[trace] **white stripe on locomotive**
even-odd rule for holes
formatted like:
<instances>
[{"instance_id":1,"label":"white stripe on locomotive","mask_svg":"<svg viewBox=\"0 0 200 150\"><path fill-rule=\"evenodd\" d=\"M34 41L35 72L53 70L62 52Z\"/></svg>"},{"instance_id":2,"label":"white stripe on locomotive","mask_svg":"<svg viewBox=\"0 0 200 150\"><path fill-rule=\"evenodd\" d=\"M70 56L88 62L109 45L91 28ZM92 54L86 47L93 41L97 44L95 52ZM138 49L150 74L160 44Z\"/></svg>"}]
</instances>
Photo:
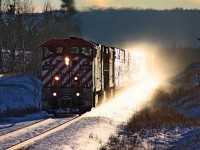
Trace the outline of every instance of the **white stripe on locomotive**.
<instances>
[{"instance_id":1,"label":"white stripe on locomotive","mask_svg":"<svg viewBox=\"0 0 200 150\"><path fill-rule=\"evenodd\" d=\"M70 77L74 75L75 72L76 74L76 70L77 72L80 68L80 65L87 59L83 58L80 62L77 63L74 69L70 71L70 73L65 76L63 80L63 85L67 82L69 82L68 85L67 83L66 87L70 87L71 85L71 80L70 83L68 80L70 79ZM74 60L78 60L79 58L80 57L75 57ZM62 73L64 74L68 71L64 72ZM71 69L71 64L70 67Z\"/></svg>"},{"instance_id":2,"label":"white stripe on locomotive","mask_svg":"<svg viewBox=\"0 0 200 150\"><path fill-rule=\"evenodd\" d=\"M46 72L45 73L43 76L44 76L48 73L49 73L47 77L43 80L43 85L47 84L48 82L50 83L46 86L48 87L52 85L51 84L55 85L54 84L54 82L52 84L52 81L50 82L51 78L52 80L53 75L54 77L56 73L59 74L57 71L61 68L59 67L62 67L64 64L62 60L62 56L58 56L53 59L55 60L52 60L52 65L54 65L59 62L56 61L61 60L60 62L56 67L56 69L52 70L49 71L49 70Z\"/></svg>"},{"instance_id":3,"label":"white stripe on locomotive","mask_svg":"<svg viewBox=\"0 0 200 150\"><path fill-rule=\"evenodd\" d=\"M46 83L49 82L49 80L51 80L51 70L43 70L43 72L42 72L42 77L46 76L45 79L43 79L43 87ZM46 61L43 62L43 65L45 65L46 64L46 62L49 62L51 58L47 59ZM55 62L54 60L56 60L56 56L52 62L52 65L54 65L54 63L53 62ZM48 84L47 87L48 87ZM48 75L47 74L48 74ZM47 76L46 76L47 75Z\"/></svg>"},{"instance_id":4,"label":"white stripe on locomotive","mask_svg":"<svg viewBox=\"0 0 200 150\"><path fill-rule=\"evenodd\" d=\"M83 77L82 82L84 85L85 83L92 75L92 70L91 70ZM88 87L88 83L84 86ZM87 71L87 70L86 69L86 71ZM91 80L92 80L92 79L91 78ZM89 81L88 80L88 82L89 82Z\"/></svg>"}]
</instances>

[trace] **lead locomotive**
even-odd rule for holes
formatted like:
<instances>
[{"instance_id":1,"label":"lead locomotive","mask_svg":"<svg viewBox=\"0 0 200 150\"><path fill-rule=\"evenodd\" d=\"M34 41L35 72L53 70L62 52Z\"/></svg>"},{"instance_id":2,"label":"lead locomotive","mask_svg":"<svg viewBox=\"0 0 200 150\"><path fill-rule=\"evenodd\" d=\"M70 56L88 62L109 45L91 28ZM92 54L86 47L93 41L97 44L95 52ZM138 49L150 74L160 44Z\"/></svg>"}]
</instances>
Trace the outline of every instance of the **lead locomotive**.
<instances>
[{"instance_id":1,"label":"lead locomotive","mask_svg":"<svg viewBox=\"0 0 200 150\"><path fill-rule=\"evenodd\" d=\"M43 110L52 113L56 114L63 113L74 113L81 114L87 111L89 111L94 107L102 103L103 99L108 98L114 96L115 90L127 84L128 80L132 79L132 75L131 58L128 52L114 47L110 47L103 45L98 44L91 41L87 41L83 39L71 37L67 39L53 39L46 42L41 45L42 53L43 53L41 70L42 68L42 81L43 89L42 94Z\"/></svg>"}]
</instances>

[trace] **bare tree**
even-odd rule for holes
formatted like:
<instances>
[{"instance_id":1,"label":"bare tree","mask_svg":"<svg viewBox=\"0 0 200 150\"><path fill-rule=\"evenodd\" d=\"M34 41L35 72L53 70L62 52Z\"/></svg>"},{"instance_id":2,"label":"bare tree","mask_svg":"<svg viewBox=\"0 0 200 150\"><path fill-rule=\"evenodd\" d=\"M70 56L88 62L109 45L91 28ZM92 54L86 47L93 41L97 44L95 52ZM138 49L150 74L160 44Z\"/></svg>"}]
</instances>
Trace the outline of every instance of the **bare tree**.
<instances>
[{"instance_id":1,"label":"bare tree","mask_svg":"<svg viewBox=\"0 0 200 150\"><path fill-rule=\"evenodd\" d=\"M2 19L2 8L1 10L2 4L1 6L2 2L1 0L0 1L0 33L2 33L3 20ZM0 34L0 51L2 48L2 34Z\"/></svg>"},{"instance_id":2,"label":"bare tree","mask_svg":"<svg viewBox=\"0 0 200 150\"><path fill-rule=\"evenodd\" d=\"M10 60L11 64L11 65L7 67L10 69L6 69L10 72L20 72L25 71L25 63L23 62L16 62L16 58L15 58L17 50L17 49L23 51L23 58L24 60L25 48L26 50L28 44L26 39L27 39L28 32L31 27L29 23L29 20L31 20L30 16L27 17L27 14L29 14L33 12L34 8L31 0L4 0L3 6L4 12L3 28L4 32L3 37L1 41L2 45L6 47L6 49L8 49L12 51L12 59Z\"/></svg>"},{"instance_id":3,"label":"bare tree","mask_svg":"<svg viewBox=\"0 0 200 150\"><path fill-rule=\"evenodd\" d=\"M6 62L3 64L8 64L5 70L11 72L38 72L37 67L38 68L41 57L41 53L38 49L39 45L47 40L54 38L65 38L71 36L80 35L80 27L78 21L76 17L76 11L73 0L63 1L61 10L55 10L51 4L52 0L44 0L43 9L43 13L39 14L33 14L34 10L34 7L31 0L0 0L1 4L0 14L0 47L5 47L5 49L12 51L12 56L10 59L10 64ZM31 50L32 57L33 61L31 62L38 62L37 64L33 63L25 63L25 55L27 50ZM22 49L23 59L24 63L19 62L18 66L16 62L18 59L18 51ZM38 16L42 20L38 21Z\"/></svg>"},{"instance_id":4,"label":"bare tree","mask_svg":"<svg viewBox=\"0 0 200 150\"><path fill-rule=\"evenodd\" d=\"M51 0L45 0L43 6L43 13L42 28L42 41L45 41L53 37L53 32L55 17L54 18L53 8L51 4Z\"/></svg>"}]
</instances>

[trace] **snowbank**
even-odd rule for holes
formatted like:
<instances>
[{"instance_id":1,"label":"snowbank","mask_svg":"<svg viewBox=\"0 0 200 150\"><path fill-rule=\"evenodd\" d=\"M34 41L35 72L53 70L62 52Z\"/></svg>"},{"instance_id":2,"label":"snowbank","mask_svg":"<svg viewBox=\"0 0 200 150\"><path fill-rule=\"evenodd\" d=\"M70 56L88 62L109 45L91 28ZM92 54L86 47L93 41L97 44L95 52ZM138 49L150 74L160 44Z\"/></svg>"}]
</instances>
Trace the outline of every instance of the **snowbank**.
<instances>
[{"instance_id":1,"label":"snowbank","mask_svg":"<svg viewBox=\"0 0 200 150\"><path fill-rule=\"evenodd\" d=\"M31 109L38 109L40 108L41 100L41 90L42 86L41 85L41 81L35 77L26 75L18 75L16 76L8 77L4 77L0 78L0 114L10 110L15 110L26 109L30 108Z\"/></svg>"}]
</instances>

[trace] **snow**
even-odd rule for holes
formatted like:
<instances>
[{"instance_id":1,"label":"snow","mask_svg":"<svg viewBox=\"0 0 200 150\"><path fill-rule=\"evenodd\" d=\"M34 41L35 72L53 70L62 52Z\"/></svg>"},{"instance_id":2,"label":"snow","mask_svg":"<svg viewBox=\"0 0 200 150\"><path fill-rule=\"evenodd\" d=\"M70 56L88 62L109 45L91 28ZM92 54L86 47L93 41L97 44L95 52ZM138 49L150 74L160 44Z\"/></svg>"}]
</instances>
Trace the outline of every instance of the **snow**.
<instances>
[{"instance_id":1,"label":"snow","mask_svg":"<svg viewBox=\"0 0 200 150\"><path fill-rule=\"evenodd\" d=\"M200 130L199 128L197 129L191 130L187 132L182 134L181 138L177 141L175 141L177 142L172 144L175 145L171 148L175 150L182 149L191 149L195 150L196 148L196 150L200 148Z\"/></svg>"},{"instance_id":2,"label":"snow","mask_svg":"<svg viewBox=\"0 0 200 150\"><path fill-rule=\"evenodd\" d=\"M35 108L39 109L41 106L40 107L41 101L41 81L38 79L34 77L26 75L16 75L18 76L6 77L1 77L0 80L0 113L5 113L7 110L31 108Z\"/></svg>"},{"instance_id":3,"label":"snow","mask_svg":"<svg viewBox=\"0 0 200 150\"><path fill-rule=\"evenodd\" d=\"M55 149L62 150L86 150L90 149L95 150L99 149L107 143L110 136L115 135L120 129L121 125L125 124L134 112L139 110L151 103L150 99L153 92L159 84L158 79L147 79L137 83L131 88L127 89L108 102L97 108L83 115L80 120L70 125L66 128L42 139L29 146L28 149L47 150ZM200 127L177 127L175 128L166 128L154 130L145 130L142 132L129 135L129 134L121 135L120 140L124 135L133 141L126 141L126 143L136 141L135 147L139 149L143 148L144 149L196 149L200 148ZM14 102L18 103L16 95L21 94L23 101L23 107L27 107L30 103L36 107L40 101L39 97L35 97L33 96L28 98L27 103L24 97L29 96L24 92L34 95L32 91L36 90L39 94L40 90L37 80L24 76L23 77L12 79L12 84L19 89L15 91L15 95L11 94L7 96L9 92L3 91L6 96L4 98L2 93L0 94L3 99L11 98L16 100L7 102L4 105L14 108L19 107ZM16 117L8 118L8 120L0 122L0 134L6 130L10 130L18 125L18 126L22 126L39 119L50 117L44 112L34 114L21 117ZM184 112L189 117L193 116L198 117L200 108L196 107L190 107L192 102L190 103L184 103L189 100L189 96L181 99L177 105L186 104L178 111ZM4 81L5 83L9 85L8 88L13 91L9 83ZM0 85L4 85L2 81ZM14 98L10 95L16 96ZM194 99L195 102L199 100ZM28 84L29 81L32 84ZM35 98L36 101L32 100ZM2 78L1 80L6 80ZM62 118L58 118L58 120Z\"/></svg>"},{"instance_id":4,"label":"snow","mask_svg":"<svg viewBox=\"0 0 200 150\"><path fill-rule=\"evenodd\" d=\"M199 107L200 99L198 98L193 98L186 96L188 97L184 97L182 98L175 104L172 106L176 108L177 112L179 112L185 116L185 117L190 118L199 118L200 116L200 105Z\"/></svg>"}]
</instances>

